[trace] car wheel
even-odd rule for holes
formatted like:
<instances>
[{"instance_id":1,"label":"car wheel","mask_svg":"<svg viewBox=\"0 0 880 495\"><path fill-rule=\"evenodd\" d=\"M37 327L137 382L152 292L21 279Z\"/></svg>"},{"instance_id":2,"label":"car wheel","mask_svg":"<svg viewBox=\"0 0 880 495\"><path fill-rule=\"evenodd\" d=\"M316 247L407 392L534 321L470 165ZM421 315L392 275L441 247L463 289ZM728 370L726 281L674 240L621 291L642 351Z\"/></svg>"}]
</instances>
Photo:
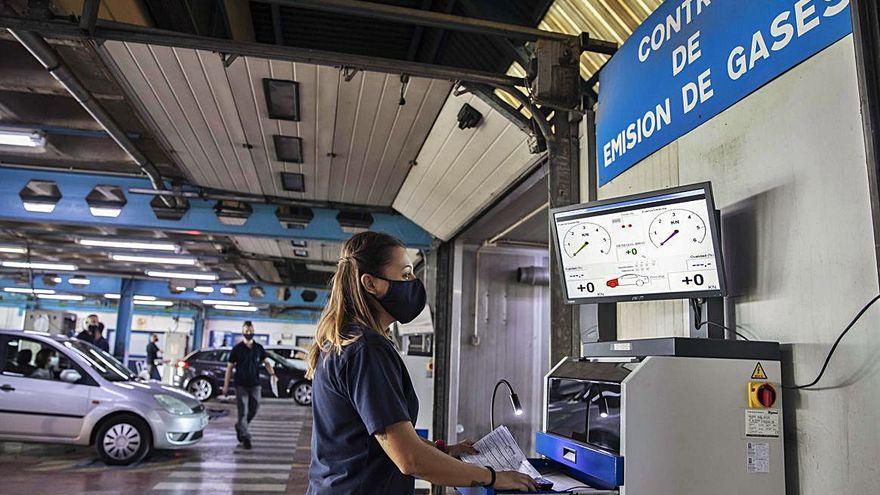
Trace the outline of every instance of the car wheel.
<instances>
[{"instance_id":1,"label":"car wheel","mask_svg":"<svg viewBox=\"0 0 880 495\"><path fill-rule=\"evenodd\" d=\"M107 465L128 465L142 460L149 452L151 448L151 441L150 432L145 422L136 416L128 415L120 415L106 422L100 427L95 440L95 444L97 452Z\"/></svg>"},{"instance_id":2,"label":"car wheel","mask_svg":"<svg viewBox=\"0 0 880 495\"><path fill-rule=\"evenodd\" d=\"M214 387L210 380L203 378L196 378L189 383L187 390L200 401L206 401L213 397L214 393Z\"/></svg>"},{"instance_id":3,"label":"car wheel","mask_svg":"<svg viewBox=\"0 0 880 495\"><path fill-rule=\"evenodd\" d=\"M294 385L291 391L291 394L297 404L304 406L308 406L312 404L312 382L304 381Z\"/></svg>"}]
</instances>

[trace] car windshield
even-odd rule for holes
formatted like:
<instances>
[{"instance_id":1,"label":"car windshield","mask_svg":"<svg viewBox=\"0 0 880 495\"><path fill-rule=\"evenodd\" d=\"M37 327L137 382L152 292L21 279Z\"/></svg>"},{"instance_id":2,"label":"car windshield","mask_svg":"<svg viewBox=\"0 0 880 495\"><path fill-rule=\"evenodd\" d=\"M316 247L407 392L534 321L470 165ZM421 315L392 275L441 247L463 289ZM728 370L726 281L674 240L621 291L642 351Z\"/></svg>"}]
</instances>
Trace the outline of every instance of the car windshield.
<instances>
[{"instance_id":1,"label":"car windshield","mask_svg":"<svg viewBox=\"0 0 880 495\"><path fill-rule=\"evenodd\" d=\"M286 358L277 353L267 349L267 355L274 361L284 367L290 369L294 369L305 370L305 361L297 359Z\"/></svg>"},{"instance_id":2,"label":"car windshield","mask_svg":"<svg viewBox=\"0 0 880 495\"><path fill-rule=\"evenodd\" d=\"M69 340L64 342L64 346L80 356L90 368L98 373L105 379L109 381L129 381L134 379L136 375L110 354L90 344L76 340Z\"/></svg>"}]
</instances>

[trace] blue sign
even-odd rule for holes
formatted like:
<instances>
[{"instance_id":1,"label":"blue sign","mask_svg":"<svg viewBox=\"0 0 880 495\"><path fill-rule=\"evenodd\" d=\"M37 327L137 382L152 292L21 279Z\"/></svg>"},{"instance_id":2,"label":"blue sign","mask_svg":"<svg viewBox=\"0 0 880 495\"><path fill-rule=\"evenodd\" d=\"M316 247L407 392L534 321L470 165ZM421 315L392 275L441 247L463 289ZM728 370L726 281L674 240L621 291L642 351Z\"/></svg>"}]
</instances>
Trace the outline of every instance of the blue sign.
<instances>
[{"instance_id":1,"label":"blue sign","mask_svg":"<svg viewBox=\"0 0 880 495\"><path fill-rule=\"evenodd\" d=\"M599 185L603 185L654 152L700 125L788 70L852 32L849 0L667 0L637 29L604 68L600 76L599 106L596 118Z\"/></svg>"}]
</instances>

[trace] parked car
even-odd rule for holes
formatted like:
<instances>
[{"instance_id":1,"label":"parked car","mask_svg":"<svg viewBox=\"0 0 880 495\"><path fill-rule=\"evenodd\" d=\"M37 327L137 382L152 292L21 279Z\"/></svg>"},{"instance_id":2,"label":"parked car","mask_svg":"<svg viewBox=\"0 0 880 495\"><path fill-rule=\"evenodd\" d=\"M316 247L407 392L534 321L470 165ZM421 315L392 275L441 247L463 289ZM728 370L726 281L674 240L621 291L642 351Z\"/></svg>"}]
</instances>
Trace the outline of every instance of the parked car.
<instances>
[{"instance_id":1,"label":"parked car","mask_svg":"<svg viewBox=\"0 0 880 495\"><path fill-rule=\"evenodd\" d=\"M139 461L155 449L176 449L194 445L201 439L209 418L204 407L193 395L155 381L142 381L111 355L87 342L40 332L0 330L0 440L92 445L103 460L109 465L125 465Z\"/></svg>"},{"instance_id":2,"label":"parked car","mask_svg":"<svg viewBox=\"0 0 880 495\"><path fill-rule=\"evenodd\" d=\"M228 347L195 350L176 363L174 375L175 386L185 389L201 401L205 401L219 394L222 388L230 351ZM305 406L312 405L312 386L310 381L305 378L306 365L305 358L305 349L289 346L267 346L266 351L279 379L279 396L293 398L297 404ZM262 386L262 396L273 397L268 374L262 366L259 373ZM230 391L234 390L234 375L230 383Z\"/></svg>"}]
</instances>

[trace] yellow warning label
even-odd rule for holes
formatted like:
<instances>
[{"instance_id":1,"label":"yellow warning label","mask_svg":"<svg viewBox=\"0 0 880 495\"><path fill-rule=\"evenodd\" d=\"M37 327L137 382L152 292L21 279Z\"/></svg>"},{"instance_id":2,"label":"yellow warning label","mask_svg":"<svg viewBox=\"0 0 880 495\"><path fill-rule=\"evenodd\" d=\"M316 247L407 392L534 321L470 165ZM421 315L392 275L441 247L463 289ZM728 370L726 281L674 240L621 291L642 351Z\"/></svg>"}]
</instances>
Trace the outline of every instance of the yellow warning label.
<instances>
[{"instance_id":1,"label":"yellow warning label","mask_svg":"<svg viewBox=\"0 0 880 495\"><path fill-rule=\"evenodd\" d=\"M766 380L768 379L766 374L760 362L758 362L751 376L751 379Z\"/></svg>"}]
</instances>

